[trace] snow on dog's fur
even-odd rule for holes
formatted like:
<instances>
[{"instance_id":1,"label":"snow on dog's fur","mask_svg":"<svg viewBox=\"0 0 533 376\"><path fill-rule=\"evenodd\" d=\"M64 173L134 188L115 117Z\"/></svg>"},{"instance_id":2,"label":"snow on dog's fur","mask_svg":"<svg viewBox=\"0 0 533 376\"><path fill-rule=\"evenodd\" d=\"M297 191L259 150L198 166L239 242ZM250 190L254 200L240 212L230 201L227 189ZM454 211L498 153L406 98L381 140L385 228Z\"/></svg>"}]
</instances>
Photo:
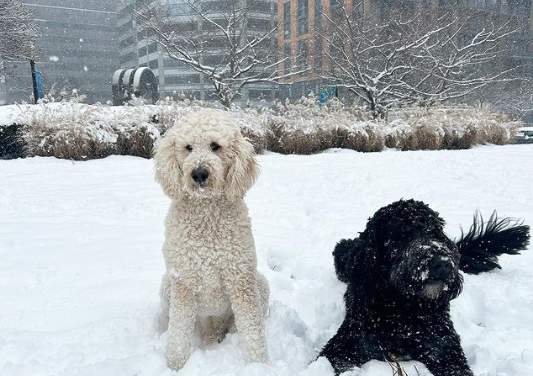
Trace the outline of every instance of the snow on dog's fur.
<instances>
[{"instance_id":1,"label":"snow on dog's fur","mask_svg":"<svg viewBox=\"0 0 533 376\"><path fill-rule=\"evenodd\" d=\"M181 118L155 147L156 179L172 201L165 223L165 242L163 248L166 267L160 290L164 310L168 317L168 341L166 354L168 366L175 370L182 368L190 354L191 339L196 328L206 345L222 340L225 334L235 327L243 338L246 361L266 362L268 358L265 341L264 320L268 305L269 288L266 279L256 269L256 255L248 211L243 198L256 179L258 170L252 146L225 112L217 111L202 111Z\"/></svg>"},{"instance_id":2,"label":"snow on dog's fur","mask_svg":"<svg viewBox=\"0 0 533 376\"><path fill-rule=\"evenodd\" d=\"M338 374L364 364L372 359L413 359L423 363L434 376L473 376L450 316L450 301L461 293L463 281L460 270L474 274L499 268L498 257L503 254L516 254L528 247L530 227L509 218L500 218L494 213L486 223L480 215L476 215L470 231L457 241L450 239L444 232L444 220L423 202L411 200L400 200L378 210L369 220L365 229L357 238L340 240L333 253L337 277L349 285L344 297L346 308L346 317L336 334L326 345L319 355L328 359Z\"/></svg>"}]
</instances>

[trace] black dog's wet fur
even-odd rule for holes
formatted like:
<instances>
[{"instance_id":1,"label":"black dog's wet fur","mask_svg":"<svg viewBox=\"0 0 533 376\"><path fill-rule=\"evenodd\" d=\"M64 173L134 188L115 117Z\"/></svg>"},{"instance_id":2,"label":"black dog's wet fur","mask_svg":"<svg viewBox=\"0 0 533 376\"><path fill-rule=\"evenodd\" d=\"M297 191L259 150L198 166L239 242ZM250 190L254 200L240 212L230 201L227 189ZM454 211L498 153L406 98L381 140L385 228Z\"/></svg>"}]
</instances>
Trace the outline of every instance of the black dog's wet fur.
<instances>
[{"instance_id":1,"label":"black dog's wet fur","mask_svg":"<svg viewBox=\"0 0 533 376\"><path fill-rule=\"evenodd\" d=\"M368 223L366 228L357 239L340 241L333 252L336 272L339 279L349 285L345 294L346 317L337 333L327 344L320 354L328 359L338 374L363 364L372 359L383 360L392 355L398 359L412 359L422 362L436 376L472 376L449 313L451 300L460 294L462 287L462 278L458 269L475 274L499 267L496 257L504 253L514 254L527 247L529 236L529 227L507 219L499 220L494 214L486 224L476 214L474 223L469 232L456 243L443 233L444 221L424 203L412 200L401 200L378 210ZM446 285L438 297L429 298L424 292L424 283L438 282ZM443 269L441 263L447 263L449 269Z\"/></svg>"}]
</instances>

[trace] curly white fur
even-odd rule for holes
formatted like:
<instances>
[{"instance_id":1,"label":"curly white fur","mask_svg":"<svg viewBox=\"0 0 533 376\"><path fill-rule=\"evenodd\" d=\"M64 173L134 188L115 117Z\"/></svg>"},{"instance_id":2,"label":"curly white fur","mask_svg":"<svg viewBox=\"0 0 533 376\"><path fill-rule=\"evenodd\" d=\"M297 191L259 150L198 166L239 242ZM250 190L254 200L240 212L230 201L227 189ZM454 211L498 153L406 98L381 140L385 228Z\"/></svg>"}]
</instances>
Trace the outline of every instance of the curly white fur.
<instances>
[{"instance_id":1,"label":"curly white fur","mask_svg":"<svg viewBox=\"0 0 533 376\"><path fill-rule=\"evenodd\" d=\"M239 129L226 113L214 111L201 111L180 119L159 142L155 149L156 179L172 201L165 223L165 242L163 247L166 269L161 286L161 296L164 310L169 320L169 337L166 354L168 366L175 370L182 368L190 354L191 338L195 329L200 333L205 345L222 340L225 334L234 326L243 337L246 361L266 362L268 358L264 332L264 319L268 306L269 289L266 279L256 269L256 255L248 210L243 200L244 195L253 184L259 172L252 145L243 137ZM192 170L200 167L206 169L210 174L204 186L198 185L191 177Z\"/></svg>"}]
</instances>

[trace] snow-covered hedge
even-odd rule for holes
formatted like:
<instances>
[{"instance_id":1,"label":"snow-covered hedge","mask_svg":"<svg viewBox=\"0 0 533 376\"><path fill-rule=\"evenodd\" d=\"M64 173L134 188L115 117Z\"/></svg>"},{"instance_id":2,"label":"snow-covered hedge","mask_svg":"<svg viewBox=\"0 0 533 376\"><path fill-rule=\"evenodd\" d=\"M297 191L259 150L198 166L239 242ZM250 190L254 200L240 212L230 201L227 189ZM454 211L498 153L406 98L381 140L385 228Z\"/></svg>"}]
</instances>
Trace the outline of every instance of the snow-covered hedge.
<instances>
[{"instance_id":1,"label":"snow-covered hedge","mask_svg":"<svg viewBox=\"0 0 533 376\"><path fill-rule=\"evenodd\" d=\"M381 151L386 147L404 150L437 149L457 149L485 143L504 144L509 142L519 124L508 120L503 115L469 107L453 107L424 109L407 109L391 113L388 121L368 119L364 113L357 108L348 108L337 102L325 107L319 105L314 98L305 98L297 103L278 104L274 109L235 109L229 110L243 131L252 141L257 151L267 150L287 154L309 154L332 148L346 148L364 152ZM114 154L134 155L149 158L155 141L180 117L209 106L200 102L162 102L157 105L148 105L116 107L68 102L18 106L11 116L13 124L23 124L22 138L26 145L25 154L81 160L99 158Z\"/></svg>"}]
</instances>

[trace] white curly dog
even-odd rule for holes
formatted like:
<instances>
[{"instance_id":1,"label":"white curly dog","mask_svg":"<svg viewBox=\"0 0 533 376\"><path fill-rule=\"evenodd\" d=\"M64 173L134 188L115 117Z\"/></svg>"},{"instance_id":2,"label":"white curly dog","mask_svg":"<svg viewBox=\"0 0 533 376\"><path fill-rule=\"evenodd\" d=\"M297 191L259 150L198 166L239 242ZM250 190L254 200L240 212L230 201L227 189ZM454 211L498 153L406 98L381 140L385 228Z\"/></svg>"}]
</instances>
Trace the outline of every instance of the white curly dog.
<instances>
[{"instance_id":1,"label":"white curly dog","mask_svg":"<svg viewBox=\"0 0 533 376\"><path fill-rule=\"evenodd\" d=\"M192 336L196 329L206 345L222 340L227 332L236 328L244 342L245 359L250 362L267 362L268 356L265 341L264 320L268 307L269 288L265 277L258 272L254 242L248 210L243 199L244 195L253 184L258 174L258 169L252 145L241 133L228 114L221 111L211 111L204 110L186 116L180 119L157 144L155 150L156 179L172 201L165 223L165 241L163 250L166 266L160 292L164 311L168 316L168 341L166 353L168 367L175 370L182 368L190 355Z\"/></svg>"}]
</instances>

